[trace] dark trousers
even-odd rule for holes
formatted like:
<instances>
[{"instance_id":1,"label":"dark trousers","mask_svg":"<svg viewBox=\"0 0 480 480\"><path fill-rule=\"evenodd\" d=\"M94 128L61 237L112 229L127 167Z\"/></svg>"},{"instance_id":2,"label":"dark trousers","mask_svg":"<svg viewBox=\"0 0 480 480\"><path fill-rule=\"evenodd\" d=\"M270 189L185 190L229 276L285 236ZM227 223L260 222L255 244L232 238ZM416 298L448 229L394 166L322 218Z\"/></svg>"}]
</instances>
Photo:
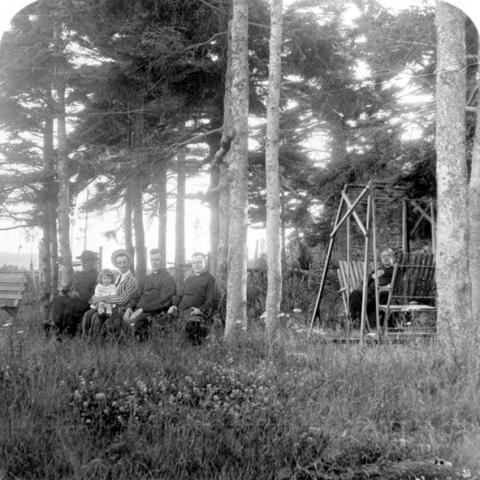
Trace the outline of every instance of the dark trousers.
<instances>
[{"instance_id":1,"label":"dark trousers","mask_svg":"<svg viewBox=\"0 0 480 480\"><path fill-rule=\"evenodd\" d=\"M102 339L111 338L118 339L121 335L123 333L127 331L127 326L123 319L124 309L114 308L112 315L108 316L104 313L99 313L97 310L91 309L84 314L82 321L82 334L93 339Z\"/></svg>"},{"instance_id":2,"label":"dark trousers","mask_svg":"<svg viewBox=\"0 0 480 480\"><path fill-rule=\"evenodd\" d=\"M152 312L144 312L135 318L133 325L133 332L135 337L140 340L143 341L147 340L150 336L153 330L157 330L161 334L167 333L172 323L170 318L164 310Z\"/></svg>"},{"instance_id":3,"label":"dark trousers","mask_svg":"<svg viewBox=\"0 0 480 480\"><path fill-rule=\"evenodd\" d=\"M349 309L351 318L353 322L353 327L359 327L360 325L362 306L362 291L358 290L355 290L350 293ZM376 322L376 312L375 295L373 291L368 291L367 294L367 306L366 306L368 321L371 327L375 326ZM379 292L379 300L381 304L385 303L388 299L388 292ZM383 326L384 320L384 312L380 312L379 318L380 326Z\"/></svg>"},{"instance_id":4,"label":"dark trousers","mask_svg":"<svg viewBox=\"0 0 480 480\"><path fill-rule=\"evenodd\" d=\"M180 311L181 323L184 327L185 337L188 343L196 346L201 345L210 332L213 321L212 316L203 314L201 315L192 315L189 309L181 312Z\"/></svg>"},{"instance_id":5,"label":"dark trousers","mask_svg":"<svg viewBox=\"0 0 480 480\"><path fill-rule=\"evenodd\" d=\"M75 335L82 320L82 317L87 310L89 310L89 304L79 298L72 298L67 295L59 295L53 299L50 312L50 322L58 333L73 336Z\"/></svg>"}]
</instances>

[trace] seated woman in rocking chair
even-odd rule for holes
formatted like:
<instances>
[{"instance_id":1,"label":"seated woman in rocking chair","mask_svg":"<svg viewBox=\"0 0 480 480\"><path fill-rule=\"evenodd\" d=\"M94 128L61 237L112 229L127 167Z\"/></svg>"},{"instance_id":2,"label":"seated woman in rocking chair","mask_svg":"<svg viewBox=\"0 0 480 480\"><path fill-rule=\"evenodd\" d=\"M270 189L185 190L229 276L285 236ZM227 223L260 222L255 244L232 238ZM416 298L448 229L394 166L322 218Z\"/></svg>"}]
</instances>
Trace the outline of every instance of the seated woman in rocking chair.
<instances>
[{"instance_id":1,"label":"seated woman in rocking chair","mask_svg":"<svg viewBox=\"0 0 480 480\"><path fill-rule=\"evenodd\" d=\"M382 265L377 269L379 292L379 304L386 303L389 294L388 289L390 286L393 274L395 257L394 251L390 248L386 248L381 253L381 261ZM370 325L375 325L376 306L375 303L375 270L368 275L367 298L367 314ZM362 288L351 291L349 306L352 322L354 326L359 326L361 317L362 303ZM380 324L383 324L383 312L380 318Z\"/></svg>"}]
</instances>

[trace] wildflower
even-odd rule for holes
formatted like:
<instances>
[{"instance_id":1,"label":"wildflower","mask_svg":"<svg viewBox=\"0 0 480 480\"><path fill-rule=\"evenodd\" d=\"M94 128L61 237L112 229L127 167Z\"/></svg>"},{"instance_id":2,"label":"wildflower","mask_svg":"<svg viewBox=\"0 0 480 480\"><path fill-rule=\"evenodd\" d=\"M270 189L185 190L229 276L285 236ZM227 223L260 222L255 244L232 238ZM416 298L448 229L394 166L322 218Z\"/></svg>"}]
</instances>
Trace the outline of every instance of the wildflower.
<instances>
[{"instance_id":1,"label":"wildflower","mask_svg":"<svg viewBox=\"0 0 480 480\"><path fill-rule=\"evenodd\" d=\"M145 382L140 380L138 380L137 383L137 387L139 391L143 394L145 394L147 391L147 386Z\"/></svg>"},{"instance_id":2,"label":"wildflower","mask_svg":"<svg viewBox=\"0 0 480 480\"><path fill-rule=\"evenodd\" d=\"M462 471L462 478L463 478L467 479L472 477L472 474L470 470L471 469L465 468Z\"/></svg>"},{"instance_id":3,"label":"wildflower","mask_svg":"<svg viewBox=\"0 0 480 480\"><path fill-rule=\"evenodd\" d=\"M99 401L102 401L106 399L106 394L102 392L98 392L100 393L95 394L95 399Z\"/></svg>"},{"instance_id":4,"label":"wildflower","mask_svg":"<svg viewBox=\"0 0 480 480\"><path fill-rule=\"evenodd\" d=\"M77 401L81 400L82 397L79 391L77 390L75 390L73 394L74 399Z\"/></svg>"}]
</instances>

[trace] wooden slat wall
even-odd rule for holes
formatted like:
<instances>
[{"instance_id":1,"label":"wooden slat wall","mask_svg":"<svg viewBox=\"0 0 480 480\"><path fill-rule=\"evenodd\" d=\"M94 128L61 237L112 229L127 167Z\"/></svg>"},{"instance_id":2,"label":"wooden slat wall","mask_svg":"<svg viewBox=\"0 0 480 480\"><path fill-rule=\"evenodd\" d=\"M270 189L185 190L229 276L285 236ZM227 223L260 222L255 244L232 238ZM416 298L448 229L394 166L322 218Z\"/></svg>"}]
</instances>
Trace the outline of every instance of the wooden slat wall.
<instances>
[{"instance_id":1,"label":"wooden slat wall","mask_svg":"<svg viewBox=\"0 0 480 480\"><path fill-rule=\"evenodd\" d=\"M400 256L398 264L397 277L392 294L392 298L400 300L403 304L409 300L432 303L436 297L435 283L435 266L433 254L404 254Z\"/></svg>"},{"instance_id":2,"label":"wooden slat wall","mask_svg":"<svg viewBox=\"0 0 480 480\"><path fill-rule=\"evenodd\" d=\"M0 307L6 307L17 308L21 299L27 283L27 278L25 274L21 273L0 273Z\"/></svg>"}]
</instances>

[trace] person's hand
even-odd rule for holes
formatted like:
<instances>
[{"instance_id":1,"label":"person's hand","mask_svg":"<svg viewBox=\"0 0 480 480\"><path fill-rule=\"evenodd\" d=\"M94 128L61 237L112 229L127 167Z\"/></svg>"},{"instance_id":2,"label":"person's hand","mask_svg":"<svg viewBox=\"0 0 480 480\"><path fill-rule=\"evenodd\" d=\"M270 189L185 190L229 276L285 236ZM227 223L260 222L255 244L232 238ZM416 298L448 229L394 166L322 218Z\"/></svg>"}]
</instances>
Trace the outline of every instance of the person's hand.
<instances>
[{"instance_id":1,"label":"person's hand","mask_svg":"<svg viewBox=\"0 0 480 480\"><path fill-rule=\"evenodd\" d=\"M90 301L90 303L94 304L98 304L101 300L101 297L95 296L93 296Z\"/></svg>"},{"instance_id":2,"label":"person's hand","mask_svg":"<svg viewBox=\"0 0 480 480\"><path fill-rule=\"evenodd\" d=\"M200 309L195 307L192 307L190 312L192 316L193 315L201 315L202 313Z\"/></svg>"},{"instance_id":3,"label":"person's hand","mask_svg":"<svg viewBox=\"0 0 480 480\"><path fill-rule=\"evenodd\" d=\"M130 317L130 322L132 322L139 316L143 313L143 309L141 308L139 308L132 313Z\"/></svg>"},{"instance_id":4,"label":"person's hand","mask_svg":"<svg viewBox=\"0 0 480 480\"><path fill-rule=\"evenodd\" d=\"M173 306L170 306L167 312L169 314L171 314L177 311L177 307L175 305L171 305Z\"/></svg>"},{"instance_id":5,"label":"person's hand","mask_svg":"<svg viewBox=\"0 0 480 480\"><path fill-rule=\"evenodd\" d=\"M132 309L130 308L131 307L127 308L124 314L123 319L125 322L129 322L129 321L131 318L132 313Z\"/></svg>"},{"instance_id":6,"label":"person's hand","mask_svg":"<svg viewBox=\"0 0 480 480\"><path fill-rule=\"evenodd\" d=\"M377 277L374 272L372 275L372 278L375 279L375 278L379 278L384 275L385 271L383 269L379 269L378 271L377 269Z\"/></svg>"}]
</instances>

